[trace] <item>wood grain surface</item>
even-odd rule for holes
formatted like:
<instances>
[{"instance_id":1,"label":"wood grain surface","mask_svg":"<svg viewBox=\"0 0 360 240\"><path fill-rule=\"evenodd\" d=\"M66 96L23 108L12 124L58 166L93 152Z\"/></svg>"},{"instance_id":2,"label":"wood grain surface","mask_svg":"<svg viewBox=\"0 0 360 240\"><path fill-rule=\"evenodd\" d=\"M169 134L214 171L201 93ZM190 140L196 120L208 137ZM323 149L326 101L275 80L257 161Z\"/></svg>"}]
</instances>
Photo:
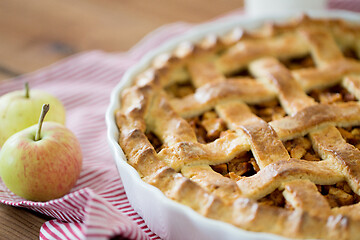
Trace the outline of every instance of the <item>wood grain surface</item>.
<instances>
[{"instance_id":1,"label":"wood grain surface","mask_svg":"<svg viewBox=\"0 0 360 240\"><path fill-rule=\"evenodd\" d=\"M0 75L2 79L33 71L75 53L92 49L101 49L107 51L123 51L128 49L141 39L146 34L164 24L178 21L201 22L241 7L243 1L227 0L217 1L211 0L207 1L203 0L198 1L190 0L153 0L149 1L131 0L60 0L0 0Z\"/></svg>"},{"instance_id":2,"label":"wood grain surface","mask_svg":"<svg viewBox=\"0 0 360 240\"><path fill-rule=\"evenodd\" d=\"M244 2L240 0L141 0L45 0L0 0L0 80L9 78L33 71L76 53L88 50L99 49L112 52L117 51L126 51L148 33L160 26L171 22L182 21L197 23L202 22L242 7ZM7 206L0 204L0 239L38 239L40 226L50 218L26 210Z\"/></svg>"}]
</instances>

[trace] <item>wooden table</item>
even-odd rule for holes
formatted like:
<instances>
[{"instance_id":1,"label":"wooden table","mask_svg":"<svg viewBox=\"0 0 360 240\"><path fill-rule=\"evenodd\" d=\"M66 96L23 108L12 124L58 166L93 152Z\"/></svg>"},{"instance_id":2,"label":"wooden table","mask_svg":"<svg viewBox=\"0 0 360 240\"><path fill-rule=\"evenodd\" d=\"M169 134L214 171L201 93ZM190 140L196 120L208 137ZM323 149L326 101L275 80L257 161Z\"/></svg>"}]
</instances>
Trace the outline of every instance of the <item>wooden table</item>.
<instances>
[{"instance_id":1,"label":"wooden table","mask_svg":"<svg viewBox=\"0 0 360 240\"><path fill-rule=\"evenodd\" d=\"M195 23L205 21L243 6L243 0L224 0L212 1L200 0L196 1L190 0L112 0L0 0L0 80L9 78L33 71L76 53L93 49L101 49L107 51L126 51L148 33L160 26L171 22L184 21ZM40 226L50 218L22 209L0 205L0 239L38 239Z\"/></svg>"}]
</instances>

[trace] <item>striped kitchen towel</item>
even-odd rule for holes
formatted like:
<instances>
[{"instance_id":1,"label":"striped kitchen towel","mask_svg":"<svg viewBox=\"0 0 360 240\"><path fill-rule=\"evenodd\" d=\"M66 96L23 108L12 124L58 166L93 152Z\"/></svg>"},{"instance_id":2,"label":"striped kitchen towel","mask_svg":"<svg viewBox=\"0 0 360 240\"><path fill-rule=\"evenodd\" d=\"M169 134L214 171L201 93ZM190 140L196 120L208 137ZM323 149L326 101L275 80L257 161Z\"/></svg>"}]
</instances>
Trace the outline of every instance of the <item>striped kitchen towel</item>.
<instances>
[{"instance_id":1,"label":"striped kitchen towel","mask_svg":"<svg viewBox=\"0 0 360 240\"><path fill-rule=\"evenodd\" d=\"M66 126L73 131L80 141L83 153L83 169L76 185L69 194L59 199L43 202L37 202L27 201L11 193L0 180L0 203L27 208L45 214L54 218L43 225L40 231L40 239L106 239L118 235L124 238L133 239L158 239L158 236L151 232L143 220L134 210L129 203L114 161L107 143L105 119L105 112L109 103L111 90L117 85L125 71L139 60L145 53L168 40L189 30L193 25L182 23L175 23L161 28L150 34L128 52L113 54L95 51L75 55L31 74L0 82L0 95L16 90L22 89L24 82L28 82L31 88L44 90L58 97L63 103L67 111ZM237 10L214 21L220 21L237 14L242 14L242 10Z\"/></svg>"}]
</instances>

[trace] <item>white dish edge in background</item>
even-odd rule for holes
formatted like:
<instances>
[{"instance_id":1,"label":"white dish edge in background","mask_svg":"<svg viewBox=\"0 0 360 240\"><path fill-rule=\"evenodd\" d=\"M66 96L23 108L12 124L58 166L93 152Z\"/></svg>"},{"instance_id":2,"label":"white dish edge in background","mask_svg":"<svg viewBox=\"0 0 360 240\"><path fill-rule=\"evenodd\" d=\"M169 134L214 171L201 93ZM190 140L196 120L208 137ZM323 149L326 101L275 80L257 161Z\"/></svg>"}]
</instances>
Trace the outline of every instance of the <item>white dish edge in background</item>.
<instances>
[{"instance_id":1,"label":"white dish edge in background","mask_svg":"<svg viewBox=\"0 0 360 240\"><path fill-rule=\"evenodd\" d=\"M126 158L118 142L119 131L116 125L114 113L120 106L120 95L122 90L131 85L134 76L146 69L150 64L154 57L162 53L170 52L183 41L197 41L209 34L221 35L231 30L236 27L240 27L246 29L252 29L261 26L264 22L269 21L281 22L296 17L293 13L285 13L277 16L249 16L245 15L228 18L222 21L203 24L197 26L188 31L183 35L170 40L164 44L148 53L136 64L126 72L119 83L112 92L109 106L106 113L107 134L109 143L128 198L132 206L144 220L150 229L160 237L164 239L244 239L278 240L286 238L271 234L250 232L240 229L230 224L223 222L206 218L184 205L178 203L168 198L158 189L153 186L142 181L136 170L126 162ZM341 18L346 20L360 22L360 15L355 13L344 11L308 11L307 14L312 17L319 18Z\"/></svg>"}]
</instances>

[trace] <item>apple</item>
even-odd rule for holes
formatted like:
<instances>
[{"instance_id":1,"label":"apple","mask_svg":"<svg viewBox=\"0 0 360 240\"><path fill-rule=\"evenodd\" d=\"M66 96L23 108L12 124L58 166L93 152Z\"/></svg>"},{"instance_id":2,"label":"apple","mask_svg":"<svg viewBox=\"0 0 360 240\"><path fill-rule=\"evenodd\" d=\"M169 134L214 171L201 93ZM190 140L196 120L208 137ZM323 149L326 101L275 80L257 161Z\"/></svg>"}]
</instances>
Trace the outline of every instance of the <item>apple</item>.
<instances>
[{"instance_id":1,"label":"apple","mask_svg":"<svg viewBox=\"0 0 360 240\"><path fill-rule=\"evenodd\" d=\"M30 91L27 83L25 83L25 91L16 91L8 93L0 97L0 148L10 136L19 131L37 123L41 110L42 105L46 103L50 104L52 108L47 115L46 121L52 121L65 124L65 109L61 102L57 98L50 94L39 90L32 90Z\"/></svg>"},{"instance_id":2,"label":"apple","mask_svg":"<svg viewBox=\"0 0 360 240\"><path fill-rule=\"evenodd\" d=\"M79 142L75 135L67 128L63 125L55 122L42 122L50 105L44 104L39 123L29 127L16 133L6 140L0 152L0 176L7 187L15 194L29 200L36 201L46 201L62 197L70 191L75 184L79 176L82 166L82 154Z\"/></svg>"}]
</instances>

